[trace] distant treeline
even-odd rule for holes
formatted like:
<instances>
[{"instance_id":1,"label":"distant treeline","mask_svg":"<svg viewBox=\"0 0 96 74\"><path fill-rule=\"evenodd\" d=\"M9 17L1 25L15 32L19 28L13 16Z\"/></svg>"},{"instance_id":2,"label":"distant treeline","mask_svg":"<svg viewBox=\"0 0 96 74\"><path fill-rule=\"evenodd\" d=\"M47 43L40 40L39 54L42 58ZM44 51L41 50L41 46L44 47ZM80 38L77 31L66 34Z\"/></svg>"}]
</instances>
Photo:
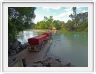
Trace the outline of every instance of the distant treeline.
<instances>
[{"instance_id":1,"label":"distant treeline","mask_svg":"<svg viewBox=\"0 0 96 74\"><path fill-rule=\"evenodd\" d=\"M58 30L62 30L61 29L72 32L74 31L77 32L85 31L83 32L88 31L88 12L82 13L77 14L76 11L76 7L73 7L72 10L73 10L73 14L70 14L69 16L71 19L72 20L68 20L66 24L64 21L55 20L51 17L53 16L47 17L46 16L43 18L45 19L39 22L36 23L38 24L35 24L31 27L37 29L54 29L54 28Z\"/></svg>"},{"instance_id":2,"label":"distant treeline","mask_svg":"<svg viewBox=\"0 0 96 74\"><path fill-rule=\"evenodd\" d=\"M34 7L9 7L8 10L8 40L10 41L14 41L16 38L17 34L21 31L25 30L26 29L51 29L62 30L72 32L76 31L74 32L79 32L84 31L84 32L86 31L87 33L88 29L88 12L82 13L77 14L76 11L77 8L75 7L72 8L73 14L71 14L68 16L72 19L70 20L68 20L66 24L64 21L56 20L54 20L52 16L48 17L46 17L45 15L44 20L37 22L37 24L34 24L33 19L35 19L36 16L34 12L36 8Z\"/></svg>"}]
</instances>

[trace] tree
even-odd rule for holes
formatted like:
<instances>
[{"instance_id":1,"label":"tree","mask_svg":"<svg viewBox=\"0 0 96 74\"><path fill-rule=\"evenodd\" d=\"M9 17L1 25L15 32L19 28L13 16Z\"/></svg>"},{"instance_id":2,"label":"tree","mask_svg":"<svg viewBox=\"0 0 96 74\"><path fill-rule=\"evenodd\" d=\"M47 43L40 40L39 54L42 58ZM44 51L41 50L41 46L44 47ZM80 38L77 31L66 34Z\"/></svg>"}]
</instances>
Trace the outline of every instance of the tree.
<instances>
[{"instance_id":1,"label":"tree","mask_svg":"<svg viewBox=\"0 0 96 74\"><path fill-rule=\"evenodd\" d=\"M75 29L74 24L76 23L72 20L73 21L69 20L68 20L66 24L65 29L66 27L68 31L74 31Z\"/></svg>"},{"instance_id":2,"label":"tree","mask_svg":"<svg viewBox=\"0 0 96 74\"><path fill-rule=\"evenodd\" d=\"M44 19L41 21L37 22L37 25L36 23L34 27L37 29L51 29L55 27L58 31L59 30L62 28L62 21L56 20L53 19L53 16L48 17L44 16ZM63 23L64 25L64 22Z\"/></svg>"},{"instance_id":3,"label":"tree","mask_svg":"<svg viewBox=\"0 0 96 74\"><path fill-rule=\"evenodd\" d=\"M73 7L72 10L73 10L73 14L69 15L70 19L71 17L73 21L75 21L74 27L77 27L78 25L78 20L76 11L76 7Z\"/></svg>"},{"instance_id":4,"label":"tree","mask_svg":"<svg viewBox=\"0 0 96 74\"><path fill-rule=\"evenodd\" d=\"M73 12L74 18L75 20L77 15L76 11L76 7L71 8L73 9Z\"/></svg>"},{"instance_id":5,"label":"tree","mask_svg":"<svg viewBox=\"0 0 96 74\"><path fill-rule=\"evenodd\" d=\"M60 30L62 27L62 22L58 20L54 20L53 23L54 23L54 27L58 30Z\"/></svg>"},{"instance_id":6,"label":"tree","mask_svg":"<svg viewBox=\"0 0 96 74\"><path fill-rule=\"evenodd\" d=\"M23 31L23 30L31 27L33 22L32 19L36 18L35 17L35 16L34 12L36 8L34 7L9 7L8 10L8 37L11 41L12 40L16 39L16 36L18 32Z\"/></svg>"},{"instance_id":7,"label":"tree","mask_svg":"<svg viewBox=\"0 0 96 74\"><path fill-rule=\"evenodd\" d=\"M82 13L78 13L77 15L76 11L76 7L73 7L72 10L73 10L73 14L70 14L69 16L72 20L70 24L70 28L69 25L69 21L65 24L67 24L67 28L69 28L69 30L80 31L84 31L85 27L87 32L88 24L88 12ZM72 23L73 23L73 24L72 25Z\"/></svg>"}]
</instances>

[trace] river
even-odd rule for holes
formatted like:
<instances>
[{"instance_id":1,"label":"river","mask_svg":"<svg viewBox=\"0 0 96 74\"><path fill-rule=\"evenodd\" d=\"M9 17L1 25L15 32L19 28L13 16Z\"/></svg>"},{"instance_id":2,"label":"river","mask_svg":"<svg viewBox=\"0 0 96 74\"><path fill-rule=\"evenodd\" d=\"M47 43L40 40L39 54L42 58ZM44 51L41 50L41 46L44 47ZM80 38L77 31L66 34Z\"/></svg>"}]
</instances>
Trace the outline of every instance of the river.
<instances>
[{"instance_id":1,"label":"river","mask_svg":"<svg viewBox=\"0 0 96 74\"><path fill-rule=\"evenodd\" d=\"M88 36L87 32L83 33L84 32L79 33L81 32L73 32L69 34L61 33L62 32L58 32L53 36L52 45L51 44L50 48L47 54L49 56L53 56L57 57L61 59L67 60L77 67L87 67L88 65ZM18 38L19 41L23 44L27 42L27 39L32 37L36 36L41 33L41 31L33 30L26 30L24 31L19 33Z\"/></svg>"}]
</instances>

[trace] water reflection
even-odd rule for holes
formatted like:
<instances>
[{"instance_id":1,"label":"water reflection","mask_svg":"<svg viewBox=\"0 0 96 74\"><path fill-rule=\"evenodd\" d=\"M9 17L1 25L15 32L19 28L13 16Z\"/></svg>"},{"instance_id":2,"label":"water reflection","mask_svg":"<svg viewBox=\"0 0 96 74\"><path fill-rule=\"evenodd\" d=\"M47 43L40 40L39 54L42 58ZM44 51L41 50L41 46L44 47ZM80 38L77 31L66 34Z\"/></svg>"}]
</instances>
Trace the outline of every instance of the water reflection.
<instances>
[{"instance_id":1,"label":"water reflection","mask_svg":"<svg viewBox=\"0 0 96 74\"><path fill-rule=\"evenodd\" d=\"M53 39L52 44L49 50L47 55L49 56L53 56L61 58L62 60L64 60L62 59L67 60L73 63L75 66L80 67L87 67L88 65L88 37L87 33L79 33L75 32L77 33L65 34L57 32L54 36L53 34ZM32 37L36 36L40 33L35 30L28 30L26 31L21 32L23 33L19 33L18 39L22 44L27 42L27 39L31 37Z\"/></svg>"},{"instance_id":2,"label":"water reflection","mask_svg":"<svg viewBox=\"0 0 96 74\"><path fill-rule=\"evenodd\" d=\"M88 65L88 42L87 33L73 33L69 35L63 34L58 34L60 35L56 34L53 39L53 45L51 45L51 48L48 54L48 55L52 55L63 59L67 60L71 62L76 66L81 67L87 67Z\"/></svg>"},{"instance_id":3,"label":"water reflection","mask_svg":"<svg viewBox=\"0 0 96 74\"><path fill-rule=\"evenodd\" d=\"M18 36L17 37L18 40L23 44L27 42L28 42L28 38L31 38L38 35L38 32L37 32L33 30L29 30L21 32L20 32Z\"/></svg>"}]
</instances>

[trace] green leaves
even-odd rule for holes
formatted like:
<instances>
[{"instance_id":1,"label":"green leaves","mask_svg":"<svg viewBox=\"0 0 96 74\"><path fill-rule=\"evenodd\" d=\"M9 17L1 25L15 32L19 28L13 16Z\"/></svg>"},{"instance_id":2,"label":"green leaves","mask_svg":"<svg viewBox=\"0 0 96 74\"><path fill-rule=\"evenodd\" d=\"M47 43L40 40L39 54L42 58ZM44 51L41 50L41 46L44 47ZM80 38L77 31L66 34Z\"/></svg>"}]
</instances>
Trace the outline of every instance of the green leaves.
<instances>
[{"instance_id":1,"label":"green leaves","mask_svg":"<svg viewBox=\"0 0 96 74\"><path fill-rule=\"evenodd\" d=\"M67 27L69 31L80 31L78 32L82 31L85 31L85 28L87 32L88 28L87 30L88 26L88 12L82 13L77 14L76 11L76 9L78 8L74 7L71 9L73 10L73 14L70 14L69 16L72 20L73 21L69 21L66 23L66 27Z\"/></svg>"},{"instance_id":2,"label":"green leaves","mask_svg":"<svg viewBox=\"0 0 96 74\"><path fill-rule=\"evenodd\" d=\"M35 24L34 28L37 29L50 29L55 28L59 30L59 28L60 30L62 26L62 22L58 20L54 20L53 17L53 16L48 17L44 16L44 20L43 20L39 22L36 23L38 24Z\"/></svg>"},{"instance_id":3,"label":"green leaves","mask_svg":"<svg viewBox=\"0 0 96 74\"><path fill-rule=\"evenodd\" d=\"M36 8L34 7L9 7L8 10L8 35L10 40L12 40L16 38L17 33L24 30L25 29L31 28L31 27L33 24L32 18L33 20L35 17L35 16L34 12Z\"/></svg>"}]
</instances>

